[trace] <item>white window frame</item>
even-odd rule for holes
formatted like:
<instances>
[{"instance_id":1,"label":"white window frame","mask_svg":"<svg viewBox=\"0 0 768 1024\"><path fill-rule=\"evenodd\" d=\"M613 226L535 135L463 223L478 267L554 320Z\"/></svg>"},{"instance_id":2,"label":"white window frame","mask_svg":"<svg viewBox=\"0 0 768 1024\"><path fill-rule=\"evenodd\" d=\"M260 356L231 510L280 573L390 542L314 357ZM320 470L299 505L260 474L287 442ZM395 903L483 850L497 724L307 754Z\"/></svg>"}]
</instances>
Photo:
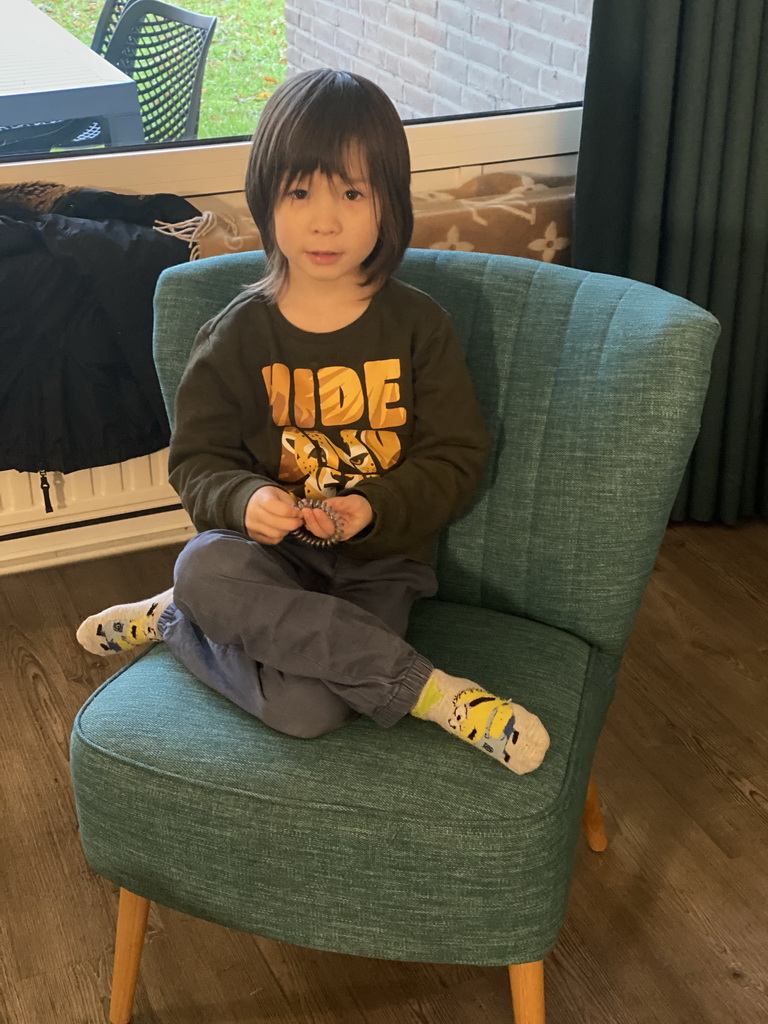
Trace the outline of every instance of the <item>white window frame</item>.
<instances>
[{"instance_id":1,"label":"white window frame","mask_svg":"<svg viewBox=\"0 0 768 1024\"><path fill-rule=\"evenodd\" d=\"M0 163L0 185L45 180L69 186L91 187L135 194L170 192L187 197L218 195L242 191L250 143L232 142L173 148L152 148L122 153L103 153L80 156ZM581 116L581 105L542 110L444 120L406 125L414 172L483 165L574 154L578 151Z\"/></svg>"}]
</instances>

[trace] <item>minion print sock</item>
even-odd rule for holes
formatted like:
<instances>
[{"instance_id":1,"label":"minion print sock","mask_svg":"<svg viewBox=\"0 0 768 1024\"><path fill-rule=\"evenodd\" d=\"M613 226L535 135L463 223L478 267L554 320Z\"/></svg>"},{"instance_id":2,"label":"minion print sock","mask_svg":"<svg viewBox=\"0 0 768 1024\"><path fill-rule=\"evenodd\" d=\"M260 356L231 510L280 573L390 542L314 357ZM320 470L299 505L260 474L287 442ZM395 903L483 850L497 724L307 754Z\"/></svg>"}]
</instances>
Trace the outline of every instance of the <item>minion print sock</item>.
<instances>
[{"instance_id":1,"label":"minion print sock","mask_svg":"<svg viewBox=\"0 0 768 1024\"><path fill-rule=\"evenodd\" d=\"M157 628L158 619L173 600L173 588L149 599L131 604L113 606L84 620L76 632L76 639L89 652L103 656L130 650L145 644L162 640Z\"/></svg>"},{"instance_id":2,"label":"minion print sock","mask_svg":"<svg viewBox=\"0 0 768 1024\"><path fill-rule=\"evenodd\" d=\"M498 698L469 680L451 676L436 668L410 712L413 716L435 722L447 731L483 750L515 773L521 775L532 771L540 765L549 746L550 738L538 717L512 702Z\"/></svg>"}]
</instances>

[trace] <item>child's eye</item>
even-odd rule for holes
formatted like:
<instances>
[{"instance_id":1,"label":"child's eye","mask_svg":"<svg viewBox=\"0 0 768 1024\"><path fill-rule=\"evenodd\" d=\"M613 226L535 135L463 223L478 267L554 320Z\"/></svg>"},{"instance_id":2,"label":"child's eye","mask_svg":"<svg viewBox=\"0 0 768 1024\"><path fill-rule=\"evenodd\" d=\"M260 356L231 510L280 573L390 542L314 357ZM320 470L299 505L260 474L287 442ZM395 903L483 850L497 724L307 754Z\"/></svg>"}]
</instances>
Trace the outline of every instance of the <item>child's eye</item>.
<instances>
[{"instance_id":1,"label":"child's eye","mask_svg":"<svg viewBox=\"0 0 768 1024\"><path fill-rule=\"evenodd\" d=\"M289 193L289 197L300 200L306 199L308 194L308 190L301 188L294 188Z\"/></svg>"},{"instance_id":2,"label":"child's eye","mask_svg":"<svg viewBox=\"0 0 768 1024\"><path fill-rule=\"evenodd\" d=\"M349 200L354 201L358 199L363 198L363 194L359 191L355 189L347 189L344 194L345 198Z\"/></svg>"}]
</instances>

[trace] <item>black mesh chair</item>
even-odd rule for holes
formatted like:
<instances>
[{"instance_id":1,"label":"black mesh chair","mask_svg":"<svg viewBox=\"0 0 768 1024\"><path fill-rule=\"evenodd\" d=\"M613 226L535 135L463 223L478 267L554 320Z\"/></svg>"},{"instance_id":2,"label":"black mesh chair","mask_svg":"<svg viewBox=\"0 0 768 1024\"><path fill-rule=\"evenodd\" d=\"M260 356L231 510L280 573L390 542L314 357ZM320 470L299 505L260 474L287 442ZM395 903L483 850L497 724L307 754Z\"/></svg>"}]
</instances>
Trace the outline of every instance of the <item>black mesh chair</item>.
<instances>
[{"instance_id":1,"label":"black mesh chair","mask_svg":"<svg viewBox=\"0 0 768 1024\"><path fill-rule=\"evenodd\" d=\"M157 0L133 0L125 8L105 52L105 59L136 81L146 141L160 142L195 139L197 135L203 77L207 55L217 22L216 17L197 14Z\"/></svg>"},{"instance_id":2,"label":"black mesh chair","mask_svg":"<svg viewBox=\"0 0 768 1024\"><path fill-rule=\"evenodd\" d=\"M91 43L91 49L104 56L117 24L125 9L134 0L105 0Z\"/></svg>"},{"instance_id":3,"label":"black mesh chair","mask_svg":"<svg viewBox=\"0 0 768 1024\"><path fill-rule=\"evenodd\" d=\"M216 17L197 14L158 0L115 0L104 5L91 48L104 45L104 58L136 81L145 139L155 143L189 140L197 137L202 87L206 59L217 21ZM0 128L0 155L21 155L48 152L53 148L76 148L108 145L110 141L107 123L98 118L93 118Z\"/></svg>"}]
</instances>

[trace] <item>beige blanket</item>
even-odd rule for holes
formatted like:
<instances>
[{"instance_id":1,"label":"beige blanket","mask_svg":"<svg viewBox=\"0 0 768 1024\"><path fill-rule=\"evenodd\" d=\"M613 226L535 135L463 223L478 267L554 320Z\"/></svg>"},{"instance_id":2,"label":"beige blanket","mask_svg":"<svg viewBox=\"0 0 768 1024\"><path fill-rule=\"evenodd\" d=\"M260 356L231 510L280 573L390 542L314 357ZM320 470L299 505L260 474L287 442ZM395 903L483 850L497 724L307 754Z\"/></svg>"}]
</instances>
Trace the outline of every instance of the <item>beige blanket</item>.
<instances>
[{"instance_id":1,"label":"beige blanket","mask_svg":"<svg viewBox=\"0 0 768 1024\"><path fill-rule=\"evenodd\" d=\"M498 172L475 177L457 189L414 194L415 227L411 242L413 247L497 253L568 264L570 256L574 179L544 177Z\"/></svg>"},{"instance_id":2,"label":"beige blanket","mask_svg":"<svg viewBox=\"0 0 768 1024\"><path fill-rule=\"evenodd\" d=\"M574 177L558 178L498 172L477 176L459 188L438 192L418 192L414 194L415 226L411 241L411 247L500 253L559 263L569 263ZM249 216L225 216L207 211L200 216L179 224L156 223L157 230L186 239L190 246L190 260L226 253L262 248L259 233Z\"/></svg>"}]
</instances>

